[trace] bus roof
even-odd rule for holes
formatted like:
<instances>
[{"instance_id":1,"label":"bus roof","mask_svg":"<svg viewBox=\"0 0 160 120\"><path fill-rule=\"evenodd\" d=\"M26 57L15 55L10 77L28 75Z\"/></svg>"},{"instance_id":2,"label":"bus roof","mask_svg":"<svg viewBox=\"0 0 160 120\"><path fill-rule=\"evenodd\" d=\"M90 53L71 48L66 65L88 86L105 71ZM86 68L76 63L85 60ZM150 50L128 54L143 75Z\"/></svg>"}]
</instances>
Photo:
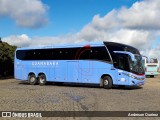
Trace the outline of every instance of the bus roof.
<instances>
[{"instance_id":1,"label":"bus roof","mask_svg":"<svg viewBox=\"0 0 160 120\"><path fill-rule=\"evenodd\" d=\"M92 46L102 46L105 44L102 42L83 42L85 43L81 43L67 44L53 45L52 45L47 46L47 45L38 46L28 47L17 48L17 50L26 50L29 49L27 50L32 49L38 49L51 48L65 48L74 47L78 47L89 46L87 45Z\"/></svg>"},{"instance_id":2,"label":"bus roof","mask_svg":"<svg viewBox=\"0 0 160 120\"><path fill-rule=\"evenodd\" d=\"M104 43L107 47L108 49L112 49L112 50L114 49L110 47L115 47L115 50L113 51L126 51L130 52L134 54L140 55L140 53L138 49L132 46L120 43L114 42L104 42Z\"/></svg>"},{"instance_id":3,"label":"bus roof","mask_svg":"<svg viewBox=\"0 0 160 120\"><path fill-rule=\"evenodd\" d=\"M137 50L137 49L133 47L128 45L115 42L102 41L100 42L85 42L81 43L67 44L56 45L52 45L46 46L47 45L39 46L27 47L17 48L17 50L25 50L36 49L40 49L55 48L67 48L72 47L70 48L74 47L78 47L93 46L98 46L111 45L125 47L131 48Z\"/></svg>"}]
</instances>

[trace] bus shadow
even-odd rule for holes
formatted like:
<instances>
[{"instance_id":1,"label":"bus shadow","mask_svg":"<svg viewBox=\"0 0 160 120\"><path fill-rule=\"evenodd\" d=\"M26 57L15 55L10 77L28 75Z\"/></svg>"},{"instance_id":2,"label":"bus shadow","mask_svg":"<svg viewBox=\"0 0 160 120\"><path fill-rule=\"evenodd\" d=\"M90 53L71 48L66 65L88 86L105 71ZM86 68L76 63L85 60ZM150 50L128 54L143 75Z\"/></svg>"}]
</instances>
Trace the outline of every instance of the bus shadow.
<instances>
[{"instance_id":1,"label":"bus shadow","mask_svg":"<svg viewBox=\"0 0 160 120\"><path fill-rule=\"evenodd\" d=\"M49 83L48 85L60 86L61 87L65 86L68 87L76 87L89 88L102 88L97 84L90 84L76 83Z\"/></svg>"},{"instance_id":2,"label":"bus shadow","mask_svg":"<svg viewBox=\"0 0 160 120\"><path fill-rule=\"evenodd\" d=\"M53 82L49 83L46 85L55 86L60 86L64 87L62 86L71 87L75 87L90 88L100 88L104 89L104 88L99 86L99 84L93 84L79 83L51 83ZM113 86L112 89L113 89L117 90L115 89L120 90L134 90L143 89L143 87L139 86Z\"/></svg>"},{"instance_id":3,"label":"bus shadow","mask_svg":"<svg viewBox=\"0 0 160 120\"><path fill-rule=\"evenodd\" d=\"M77 87L90 88L101 88L99 85L95 84L85 84L71 83L65 83L53 82L49 82L44 86L48 87L49 86L53 86L66 87L64 86L69 87ZM21 81L17 84L24 85L30 85L28 81ZM36 87L38 85L37 83Z\"/></svg>"},{"instance_id":4,"label":"bus shadow","mask_svg":"<svg viewBox=\"0 0 160 120\"><path fill-rule=\"evenodd\" d=\"M14 79L14 77L12 76L5 76L7 77L2 76L4 77L0 76L0 80L5 80Z\"/></svg>"},{"instance_id":5,"label":"bus shadow","mask_svg":"<svg viewBox=\"0 0 160 120\"><path fill-rule=\"evenodd\" d=\"M19 84L22 85L30 85L28 81L20 81Z\"/></svg>"},{"instance_id":6,"label":"bus shadow","mask_svg":"<svg viewBox=\"0 0 160 120\"><path fill-rule=\"evenodd\" d=\"M117 87L113 87L112 89L123 90L136 90L143 89L143 87L139 86L115 86Z\"/></svg>"},{"instance_id":7,"label":"bus shadow","mask_svg":"<svg viewBox=\"0 0 160 120\"><path fill-rule=\"evenodd\" d=\"M89 84L75 83L67 83L53 82L49 82L44 86L48 87L46 86L51 86L66 87L71 87L86 88L95 88L104 89L104 88L99 86L99 84ZM113 88L111 89L118 90L136 90L141 89L144 87L134 86L113 86ZM30 85L28 81L22 81L18 83L21 85Z\"/></svg>"}]
</instances>

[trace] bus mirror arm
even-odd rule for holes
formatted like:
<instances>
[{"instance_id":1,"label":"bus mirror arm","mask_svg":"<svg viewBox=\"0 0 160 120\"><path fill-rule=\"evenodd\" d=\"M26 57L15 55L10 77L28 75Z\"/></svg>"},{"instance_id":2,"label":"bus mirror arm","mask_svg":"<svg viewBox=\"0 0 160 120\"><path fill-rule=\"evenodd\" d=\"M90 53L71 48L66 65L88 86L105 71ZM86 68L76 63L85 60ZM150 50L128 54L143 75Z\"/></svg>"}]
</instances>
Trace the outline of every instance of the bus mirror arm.
<instances>
[{"instance_id":1,"label":"bus mirror arm","mask_svg":"<svg viewBox=\"0 0 160 120\"><path fill-rule=\"evenodd\" d=\"M125 54L129 55L130 56L132 61L135 62L136 62L136 60L134 54L130 53L132 52L120 51L114 51L114 53Z\"/></svg>"}]
</instances>

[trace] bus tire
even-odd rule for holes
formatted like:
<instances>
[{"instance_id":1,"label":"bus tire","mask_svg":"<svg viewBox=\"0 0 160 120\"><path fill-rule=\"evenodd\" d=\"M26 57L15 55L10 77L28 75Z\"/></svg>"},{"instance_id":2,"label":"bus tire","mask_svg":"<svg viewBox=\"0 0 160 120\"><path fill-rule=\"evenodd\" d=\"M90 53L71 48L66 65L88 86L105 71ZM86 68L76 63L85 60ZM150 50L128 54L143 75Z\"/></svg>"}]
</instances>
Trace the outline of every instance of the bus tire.
<instances>
[{"instance_id":1,"label":"bus tire","mask_svg":"<svg viewBox=\"0 0 160 120\"><path fill-rule=\"evenodd\" d=\"M47 81L46 80L46 76L44 74L40 74L42 75L39 75L38 80L40 86L46 85Z\"/></svg>"},{"instance_id":2,"label":"bus tire","mask_svg":"<svg viewBox=\"0 0 160 120\"><path fill-rule=\"evenodd\" d=\"M30 85L36 85L38 82L36 77L35 74L32 74L28 76L28 80Z\"/></svg>"},{"instance_id":3,"label":"bus tire","mask_svg":"<svg viewBox=\"0 0 160 120\"><path fill-rule=\"evenodd\" d=\"M112 87L112 80L109 76L105 76L103 79L103 87L106 89L111 89Z\"/></svg>"}]
</instances>

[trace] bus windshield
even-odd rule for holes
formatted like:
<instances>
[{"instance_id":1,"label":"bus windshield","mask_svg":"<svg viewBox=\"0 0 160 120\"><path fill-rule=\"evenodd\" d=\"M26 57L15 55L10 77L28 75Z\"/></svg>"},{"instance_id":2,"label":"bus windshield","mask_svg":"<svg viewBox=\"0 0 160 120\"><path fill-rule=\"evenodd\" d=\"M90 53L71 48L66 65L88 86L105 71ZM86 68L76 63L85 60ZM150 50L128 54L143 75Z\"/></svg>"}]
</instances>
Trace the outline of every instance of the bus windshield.
<instances>
[{"instance_id":1,"label":"bus windshield","mask_svg":"<svg viewBox=\"0 0 160 120\"><path fill-rule=\"evenodd\" d=\"M143 76L144 72L144 69L142 57L138 55L135 55L135 61L130 60L132 59L129 60L130 66L130 71L133 73L140 75L142 74Z\"/></svg>"},{"instance_id":2,"label":"bus windshield","mask_svg":"<svg viewBox=\"0 0 160 120\"><path fill-rule=\"evenodd\" d=\"M117 59L114 59L114 64L115 68L117 68L123 70L139 75L144 75L144 68L143 64L142 57L138 55L135 55L134 58L135 60L134 61L132 60L130 55L118 53L116 53Z\"/></svg>"},{"instance_id":3,"label":"bus windshield","mask_svg":"<svg viewBox=\"0 0 160 120\"><path fill-rule=\"evenodd\" d=\"M151 58L150 61L150 63L158 63L158 60L155 58Z\"/></svg>"}]
</instances>

